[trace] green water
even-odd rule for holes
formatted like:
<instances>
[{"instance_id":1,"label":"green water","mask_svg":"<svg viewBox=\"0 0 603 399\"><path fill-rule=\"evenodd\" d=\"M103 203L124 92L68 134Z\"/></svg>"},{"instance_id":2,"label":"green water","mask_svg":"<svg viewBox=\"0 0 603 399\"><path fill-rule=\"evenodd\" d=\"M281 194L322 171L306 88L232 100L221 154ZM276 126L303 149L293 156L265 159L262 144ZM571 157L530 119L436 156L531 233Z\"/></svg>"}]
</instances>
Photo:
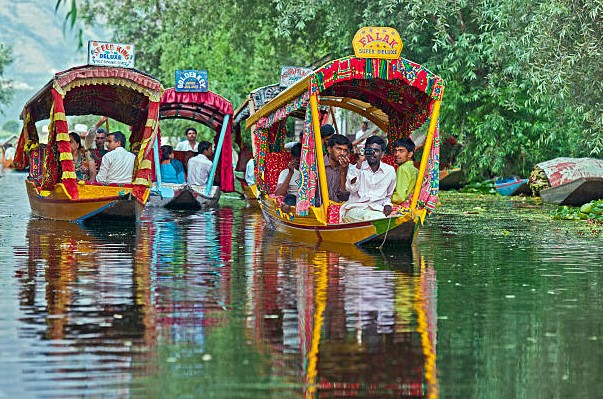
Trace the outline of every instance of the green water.
<instances>
[{"instance_id":1,"label":"green water","mask_svg":"<svg viewBox=\"0 0 603 399\"><path fill-rule=\"evenodd\" d=\"M338 245L314 247L266 232L259 213L245 208L235 195L223 199L220 209L194 213L147 209L139 225L94 223L83 226L31 218L21 174L7 174L0 178L0 352L0 398L74 397L197 398L419 397L468 398L593 398L602 397L603 329L601 277L601 227L549 219L549 208L535 201L444 193L436 213L428 220L411 251L362 250Z\"/></svg>"}]
</instances>

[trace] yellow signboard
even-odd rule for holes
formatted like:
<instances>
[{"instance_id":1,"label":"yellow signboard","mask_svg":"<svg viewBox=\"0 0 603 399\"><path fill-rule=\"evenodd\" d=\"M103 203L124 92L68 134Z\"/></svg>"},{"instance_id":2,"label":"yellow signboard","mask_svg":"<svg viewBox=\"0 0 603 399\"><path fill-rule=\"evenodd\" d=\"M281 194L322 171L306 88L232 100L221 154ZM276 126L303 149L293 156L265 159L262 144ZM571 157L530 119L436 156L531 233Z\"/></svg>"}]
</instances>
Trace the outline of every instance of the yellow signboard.
<instances>
[{"instance_id":1,"label":"yellow signboard","mask_svg":"<svg viewBox=\"0 0 603 399\"><path fill-rule=\"evenodd\" d=\"M356 57L363 58L395 59L399 58L403 47L402 41L400 36L396 29L389 27L363 27L357 31L352 42Z\"/></svg>"}]
</instances>

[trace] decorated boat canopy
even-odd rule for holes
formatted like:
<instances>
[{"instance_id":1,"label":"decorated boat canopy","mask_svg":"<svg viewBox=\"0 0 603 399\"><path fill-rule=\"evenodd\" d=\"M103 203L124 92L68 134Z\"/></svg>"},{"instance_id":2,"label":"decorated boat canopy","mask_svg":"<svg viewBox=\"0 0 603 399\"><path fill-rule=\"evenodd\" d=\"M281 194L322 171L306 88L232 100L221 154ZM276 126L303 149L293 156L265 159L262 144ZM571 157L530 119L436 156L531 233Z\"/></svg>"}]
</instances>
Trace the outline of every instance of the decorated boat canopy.
<instances>
[{"instance_id":1,"label":"decorated boat canopy","mask_svg":"<svg viewBox=\"0 0 603 399\"><path fill-rule=\"evenodd\" d=\"M377 37L396 50L396 59L389 50L380 55L372 54L367 59L368 50L360 56L350 56L331 61L299 80L248 118L246 123L247 129L255 125L254 146L256 150L256 175L261 185L264 173L266 153L280 150L286 132L285 121L290 116L305 118L300 169L302 185L298 191L296 210L298 215L306 215L310 206L314 205L317 179L317 155L323 152L316 149L315 120L321 120L318 115L314 118L311 106L311 98L314 97L319 105L346 109L361 115L372 122L386 133L390 142L402 137L408 137L429 119L436 103L441 101L444 89L443 80L419 64L402 58L397 58L402 45L392 34L386 38L384 34ZM428 164L424 166L423 184L419 198L419 206L433 210L437 199L438 183L437 171L439 166L439 140L436 118ZM364 37L366 44L370 44L366 36L370 33L374 43L378 33L367 32ZM364 48L379 50L379 46L371 45Z\"/></svg>"},{"instance_id":2,"label":"decorated boat canopy","mask_svg":"<svg viewBox=\"0 0 603 399\"><path fill-rule=\"evenodd\" d=\"M151 76L139 71L127 68L86 65L72 68L55 74L52 80L39 91L26 103L21 115L24 122L16 157L17 168L27 167L26 153L39 143L35 122L50 118L48 142L47 148L56 148L56 151L46 151L45 168L41 190L51 190L57 182L63 183L69 195L75 200L78 196L73 161L71 153L66 116L79 115L102 115L131 126L130 148L138 151L135 167L134 194L140 196L150 184L150 171L152 154L149 150L156 134L160 98L163 91L161 83Z\"/></svg>"},{"instance_id":3,"label":"decorated boat canopy","mask_svg":"<svg viewBox=\"0 0 603 399\"><path fill-rule=\"evenodd\" d=\"M219 134L225 128L219 167L221 190L227 192L234 191L234 177L232 167L232 125L233 107L230 101L219 95L210 91L200 92L181 92L177 91L173 88L167 88L162 96L160 103L159 115L160 119L185 119L201 123ZM216 133L216 141L218 136Z\"/></svg>"},{"instance_id":4,"label":"decorated boat canopy","mask_svg":"<svg viewBox=\"0 0 603 399\"><path fill-rule=\"evenodd\" d=\"M247 121L247 129L255 124L260 128L271 125L285 118L292 112L307 108L310 94L319 94L320 104L347 109L363 116L388 133L389 138L406 136L427 120L434 102L442 98L444 86L443 80L422 66L406 59L383 59L360 58L349 56L328 63L300 80L251 116Z\"/></svg>"}]
</instances>

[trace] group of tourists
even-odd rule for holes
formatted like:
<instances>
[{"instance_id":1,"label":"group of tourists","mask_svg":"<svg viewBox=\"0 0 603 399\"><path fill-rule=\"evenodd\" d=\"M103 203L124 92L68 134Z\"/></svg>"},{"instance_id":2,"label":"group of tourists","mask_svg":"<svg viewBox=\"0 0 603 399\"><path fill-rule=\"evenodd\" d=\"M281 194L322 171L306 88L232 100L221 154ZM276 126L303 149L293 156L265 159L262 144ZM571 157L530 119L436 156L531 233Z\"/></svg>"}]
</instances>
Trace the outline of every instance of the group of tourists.
<instances>
[{"instance_id":1,"label":"group of tourists","mask_svg":"<svg viewBox=\"0 0 603 399\"><path fill-rule=\"evenodd\" d=\"M103 184L130 184L132 180L136 155L125 149L126 141L125 135L120 131L108 133L101 126L106 120L105 116L85 134L84 143L77 132L69 132L71 150L77 179L91 183L97 182ZM168 145L161 146L161 154L160 171L163 182L181 184L186 182L191 185L206 186L212 166L213 145L207 141L196 142L197 131L193 128L186 128L186 134L187 140L178 144L175 150L184 151L197 151L198 155L188 159L188 173L186 173L183 163L174 158L174 150L172 146Z\"/></svg>"},{"instance_id":2,"label":"group of tourists","mask_svg":"<svg viewBox=\"0 0 603 399\"><path fill-rule=\"evenodd\" d=\"M178 143L176 147L176 151L195 151L199 154L190 158L187 163L187 173L182 162L174 158L174 150L172 146L168 145L161 146L161 164L160 169L162 181L167 183L180 184L186 183L196 186L206 186L208 182L212 166L212 159L214 152L213 144L208 141L202 141L196 144L197 132L195 128L190 127L185 130L186 140Z\"/></svg>"},{"instance_id":3,"label":"group of tourists","mask_svg":"<svg viewBox=\"0 0 603 399\"><path fill-rule=\"evenodd\" d=\"M103 184L131 184L135 160L135 155L125 149L126 137L121 131L115 131L108 134L100 125L105 122L106 118L102 119L88 131L85 137L84 146L79 134L75 132L69 132L71 152L77 180L84 181L91 183L97 182Z\"/></svg>"},{"instance_id":4,"label":"group of tourists","mask_svg":"<svg viewBox=\"0 0 603 399\"><path fill-rule=\"evenodd\" d=\"M332 125L326 123L320 130L322 141L327 146L324 161L329 200L338 203L345 202L341 207L340 214L343 221L348 222L376 219L391 215L394 205L398 205L408 200L414 189L417 180L418 170L414 167L413 157L416 146L410 138L404 138L394 141L391 146L395 161L398 166L396 171L393 166L381 161L387 149L386 141L381 137L374 135L365 138L363 149L356 154L356 162L351 166L352 143L345 135L336 134ZM298 189L301 183L299 168L302 144L296 142L291 148L291 160L286 168L279 173L275 196L283 196L282 210L288 212L296 203ZM319 201L320 195L315 197Z\"/></svg>"}]
</instances>

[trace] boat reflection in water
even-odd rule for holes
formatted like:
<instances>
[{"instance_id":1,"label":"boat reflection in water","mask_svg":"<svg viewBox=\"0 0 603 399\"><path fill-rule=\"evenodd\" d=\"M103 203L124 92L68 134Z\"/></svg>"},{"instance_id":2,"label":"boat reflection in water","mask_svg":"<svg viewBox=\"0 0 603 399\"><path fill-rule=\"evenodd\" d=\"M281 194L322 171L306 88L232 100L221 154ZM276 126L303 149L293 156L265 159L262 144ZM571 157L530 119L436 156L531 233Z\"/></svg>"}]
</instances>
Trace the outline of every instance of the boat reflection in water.
<instances>
[{"instance_id":1,"label":"boat reflection in water","mask_svg":"<svg viewBox=\"0 0 603 399\"><path fill-rule=\"evenodd\" d=\"M26 392L48 393L51 388L54 396L168 397L350 397L437 397L439 388L436 372L436 283L434 267L414 248L411 252L369 253L354 246L314 247L266 235L261 214L245 210L235 215L229 207L202 212L181 214L162 209L145 216L137 226L80 225L65 222L31 219L28 226L27 247L17 247L14 255L24 260L17 269L22 315L19 338L32 340L20 374L39 376L22 383Z\"/></svg>"},{"instance_id":2,"label":"boat reflection in water","mask_svg":"<svg viewBox=\"0 0 603 399\"><path fill-rule=\"evenodd\" d=\"M416 246L406 252L365 251L353 246L327 244L316 247L280 240L285 235L278 235L272 240L263 239L256 232L253 252L255 259L248 273L252 278L253 289L248 286L248 328L252 330L256 339L270 343L270 351L277 370L287 382L302 384L305 397L438 397L439 389L436 373L436 279L434 267L420 255Z\"/></svg>"},{"instance_id":3,"label":"boat reflection in water","mask_svg":"<svg viewBox=\"0 0 603 399\"><path fill-rule=\"evenodd\" d=\"M144 220L136 225L129 223L107 223L88 221L85 225L53 220L32 219L28 222L25 246L15 248L15 257L22 260L16 271L20 294L20 308L23 315L19 329L21 336L35 342L22 366L24 375L33 373L39 376L17 388L46 394L51 390L56 397L89 396L129 397L143 388L144 379L136 377L157 373L157 360L162 345L177 343L203 348L205 326L219 322L205 317L205 312L214 307L223 313L228 300L229 270L232 236L232 209L220 209L213 213L189 214L175 222L174 216L158 212L152 220Z\"/></svg>"}]
</instances>

